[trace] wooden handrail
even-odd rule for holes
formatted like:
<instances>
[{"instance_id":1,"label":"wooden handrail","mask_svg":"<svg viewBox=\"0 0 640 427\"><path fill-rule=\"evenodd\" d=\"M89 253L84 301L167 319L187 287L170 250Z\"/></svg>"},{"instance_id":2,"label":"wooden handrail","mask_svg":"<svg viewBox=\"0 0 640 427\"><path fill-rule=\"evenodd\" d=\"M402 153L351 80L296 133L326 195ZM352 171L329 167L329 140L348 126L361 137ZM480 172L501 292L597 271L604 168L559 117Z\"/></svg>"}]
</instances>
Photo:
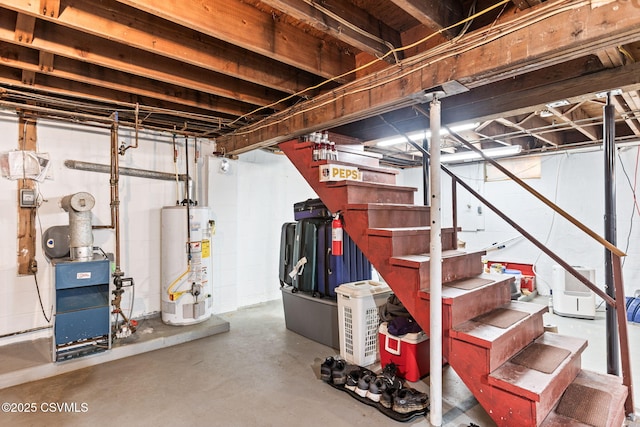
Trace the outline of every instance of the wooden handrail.
<instances>
[{"instance_id":1,"label":"wooden handrail","mask_svg":"<svg viewBox=\"0 0 640 427\"><path fill-rule=\"evenodd\" d=\"M454 131L445 126L451 136L452 136L468 148L482 157L486 161L490 163L504 174L552 209L602 245L614 254L620 257L627 255L623 251L618 248L599 235L541 194L522 180L501 165L494 159L488 156L468 141Z\"/></svg>"}]
</instances>

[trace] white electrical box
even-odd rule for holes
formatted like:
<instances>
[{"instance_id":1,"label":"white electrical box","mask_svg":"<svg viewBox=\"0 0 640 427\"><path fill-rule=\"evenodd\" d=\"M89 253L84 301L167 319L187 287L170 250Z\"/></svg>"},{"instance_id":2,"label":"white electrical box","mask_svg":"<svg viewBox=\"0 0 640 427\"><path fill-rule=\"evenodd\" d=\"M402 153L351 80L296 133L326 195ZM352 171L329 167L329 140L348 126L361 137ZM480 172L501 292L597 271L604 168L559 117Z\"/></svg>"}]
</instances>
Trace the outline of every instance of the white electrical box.
<instances>
[{"instance_id":1,"label":"white electrical box","mask_svg":"<svg viewBox=\"0 0 640 427\"><path fill-rule=\"evenodd\" d=\"M554 313L562 316L589 319L594 319L596 314L595 295L589 288L559 265L553 265L552 287L553 291L552 300ZM573 266L577 271L595 284L595 269L578 266Z\"/></svg>"}]
</instances>

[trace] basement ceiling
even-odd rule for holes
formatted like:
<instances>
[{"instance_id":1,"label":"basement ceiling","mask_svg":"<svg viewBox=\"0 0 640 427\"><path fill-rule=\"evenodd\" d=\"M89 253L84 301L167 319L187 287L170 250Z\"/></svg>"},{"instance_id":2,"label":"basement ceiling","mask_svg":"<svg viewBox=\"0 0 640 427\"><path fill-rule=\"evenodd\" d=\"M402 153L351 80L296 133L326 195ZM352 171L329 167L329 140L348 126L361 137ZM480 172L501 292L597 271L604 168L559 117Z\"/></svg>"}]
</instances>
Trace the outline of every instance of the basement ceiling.
<instances>
[{"instance_id":1,"label":"basement ceiling","mask_svg":"<svg viewBox=\"0 0 640 427\"><path fill-rule=\"evenodd\" d=\"M401 133L412 133L428 127L429 94L439 93L444 125L474 124L463 136L481 148L518 144L525 153L601 144L603 107L608 98L616 110L616 136L618 141L640 139L640 7L635 0L455 0L447 1L389 0L0 0L0 107L19 110L24 115L108 125L117 117L121 125L216 139L218 150L233 155L324 129L343 136L338 143L362 142L385 156L385 162L398 166L413 166L420 160L408 145L380 148L375 141ZM444 146L449 152L460 151L459 142L445 137Z\"/></svg>"}]
</instances>

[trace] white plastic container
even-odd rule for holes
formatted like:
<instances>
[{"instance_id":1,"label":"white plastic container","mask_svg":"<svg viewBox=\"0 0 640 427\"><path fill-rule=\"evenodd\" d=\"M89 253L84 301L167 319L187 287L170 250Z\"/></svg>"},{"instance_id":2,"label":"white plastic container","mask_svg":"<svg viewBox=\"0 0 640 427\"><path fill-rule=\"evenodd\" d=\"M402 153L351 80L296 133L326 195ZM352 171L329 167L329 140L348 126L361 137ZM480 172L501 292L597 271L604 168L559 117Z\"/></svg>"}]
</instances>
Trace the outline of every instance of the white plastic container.
<instances>
[{"instance_id":1,"label":"white plastic container","mask_svg":"<svg viewBox=\"0 0 640 427\"><path fill-rule=\"evenodd\" d=\"M340 348L340 354L347 362L362 366L368 366L378 361L378 329L380 321L379 314L379 308L384 305L392 291L387 284L369 280L364 281L342 284L336 288L338 307L338 313Z\"/></svg>"}]
</instances>

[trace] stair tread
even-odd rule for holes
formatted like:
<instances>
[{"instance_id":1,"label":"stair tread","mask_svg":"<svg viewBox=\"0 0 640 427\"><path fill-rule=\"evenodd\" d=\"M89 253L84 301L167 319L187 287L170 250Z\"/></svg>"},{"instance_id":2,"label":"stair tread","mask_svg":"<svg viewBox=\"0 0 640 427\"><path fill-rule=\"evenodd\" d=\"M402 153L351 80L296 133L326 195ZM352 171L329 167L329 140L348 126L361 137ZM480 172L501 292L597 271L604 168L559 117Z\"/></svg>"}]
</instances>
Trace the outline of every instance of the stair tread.
<instances>
[{"instance_id":1,"label":"stair tread","mask_svg":"<svg viewBox=\"0 0 640 427\"><path fill-rule=\"evenodd\" d=\"M393 265L396 265L408 267L419 268L421 264L426 263L430 261L430 254L417 254L415 255L408 255L392 257L389 262ZM443 258L450 258L458 256L468 255L476 253L480 253L484 254L486 251L477 251L467 252L453 249L451 250L445 250L441 253Z\"/></svg>"},{"instance_id":2,"label":"stair tread","mask_svg":"<svg viewBox=\"0 0 640 427\"><path fill-rule=\"evenodd\" d=\"M585 349L588 342L584 339L546 332L532 343L543 344L553 347L568 350L570 353L552 373L546 373L517 364L511 360L522 353L528 351L530 346L525 347L521 352L517 354L497 369L489 374L488 379L489 384L525 397L535 401L539 401L539 397L553 382L559 372Z\"/></svg>"},{"instance_id":3,"label":"stair tread","mask_svg":"<svg viewBox=\"0 0 640 427\"><path fill-rule=\"evenodd\" d=\"M394 175L398 175L399 171L396 169L379 166L372 166L355 163L351 162L347 162L338 160L321 160L317 161L312 161L311 168L318 168L322 165L326 164L344 166L355 167L361 170L365 170L369 171L389 174Z\"/></svg>"},{"instance_id":4,"label":"stair tread","mask_svg":"<svg viewBox=\"0 0 640 427\"><path fill-rule=\"evenodd\" d=\"M622 407L624 401L627 395L627 389L622 383L622 379L617 376L607 374L603 374L585 370L581 370L572 383L583 386L591 387L598 390L605 391L611 395L608 418L613 421L616 417L615 411ZM540 427L558 427L562 426L567 427L572 427L591 426L591 424L586 424L576 419L557 413L558 406L562 401L562 397L556 407L549 414L542 423ZM579 404L583 407L591 407L592 402L588 401L589 396L581 396ZM624 410L622 414L616 414L620 417L624 418ZM618 423L611 423L611 425L621 425Z\"/></svg>"},{"instance_id":5,"label":"stair tread","mask_svg":"<svg viewBox=\"0 0 640 427\"><path fill-rule=\"evenodd\" d=\"M380 188L389 189L397 191L402 191L413 192L418 191L416 187L401 186L393 184L389 184L372 182L363 181L345 180L340 181L326 181L327 186L332 188L346 186L354 186L365 187Z\"/></svg>"},{"instance_id":6,"label":"stair tread","mask_svg":"<svg viewBox=\"0 0 640 427\"><path fill-rule=\"evenodd\" d=\"M515 301L511 301L510 303L500 307L493 311L482 315L458 325L454 326L451 332L451 337L478 345L487 348L491 348L493 343L503 336L507 336L510 332L533 315L543 313L547 311L549 307L539 304ZM482 322L482 317L492 313L498 312L501 309L505 309L512 310L526 314L526 316L507 327L503 328ZM448 287L448 289L457 289L453 288Z\"/></svg>"},{"instance_id":7,"label":"stair tread","mask_svg":"<svg viewBox=\"0 0 640 427\"><path fill-rule=\"evenodd\" d=\"M357 204L350 204L346 205L346 210L409 210L430 212L430 207L422 205L404 204L382 203L361 203Z\"/></svg>"},{"instance_id":8,"label":"stair tread","mask_svg":"<svg viewBox=\"0 0 640 427\"><path fill-rule=\"evenodd\" d=\"M430 226L413 226L411 227L385 227L371 228L367 229L367 235L384 236L396 236L419 235L429 235L431 228ZM452 232L454 228L442 228L442 232Z\"/></svg>"}]
</instances>

